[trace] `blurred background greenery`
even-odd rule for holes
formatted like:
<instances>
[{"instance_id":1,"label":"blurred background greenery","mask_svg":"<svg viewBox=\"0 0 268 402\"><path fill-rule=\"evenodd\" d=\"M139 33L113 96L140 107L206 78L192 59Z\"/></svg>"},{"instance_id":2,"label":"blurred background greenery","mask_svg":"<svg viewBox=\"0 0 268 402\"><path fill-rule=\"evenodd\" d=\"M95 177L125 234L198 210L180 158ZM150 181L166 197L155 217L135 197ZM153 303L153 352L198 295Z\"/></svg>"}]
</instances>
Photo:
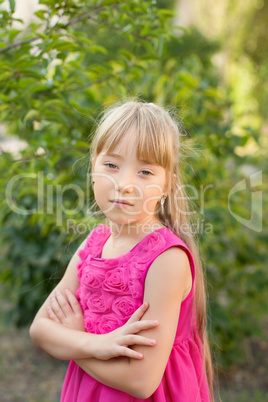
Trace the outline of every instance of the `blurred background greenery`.
<instances>
[{"instance_id":1,"label":"blurred background greenery","mask_svg":"<svg viewBox=\"0 0 268 402\"><path fill-rule=\"evenodd\" d=\"M197 194L193 202L197 217L195 228L199 235L208 290L208 321L215 366L219 371L222 399L228 401L264 401L268 386L265 374L268 364L262 357L267 351L267 311L268 289L267 252L267 164L268 43L267 38L268 0L227 0L223 2L188 0L151 1L81 0L29 2L19 13L21 2L0 0L0 119L1 263L0 277L3 306L0 319L3 335L10 328L28 326L37 310L60 277L75 250L96 222L94 214L87 212L94 199L87 178L89 146L96 119L103 107L123 98L136 97L170 107L181 122L183 139L194 151L183 157L182 166L186 182L195 186ZM23 141L20 152L10 151L6 145L14 136ZM230 197L232 190L240 181L244 185ZM239 388L231 388L232 381L238 378Z\"/></svg>"}]
</instances>

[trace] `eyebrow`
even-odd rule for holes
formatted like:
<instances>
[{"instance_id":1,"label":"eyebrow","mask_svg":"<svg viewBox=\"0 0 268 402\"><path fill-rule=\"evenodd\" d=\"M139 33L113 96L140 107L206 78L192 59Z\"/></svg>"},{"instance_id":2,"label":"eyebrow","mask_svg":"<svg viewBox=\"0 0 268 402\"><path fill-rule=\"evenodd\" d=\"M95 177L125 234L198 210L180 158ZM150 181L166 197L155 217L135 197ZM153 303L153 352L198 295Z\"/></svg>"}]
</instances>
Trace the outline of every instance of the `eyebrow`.
<instances>
[{"instance_id":1,"label":"eyebrow","mask_svg":"<svg viewBox=\"0 0 268 402\"><path fill-rule=\"evenodd\" d=\"M121 159L122 159L124 158L120 155L115 153L102 153L102 156L110 156L117 157Z\"/></svg>"},{"instance_id":2,"label":"eyebrow","mask_svg":"<svg viewBox=\"0 0 268 402\"><path fill-rule=\"evenodd\" d=\"M103 153L100 155L105 156L119 157L117 158L122 159L124 158L120 155L115 153ZM143 160L139 160L140 162L152 165L156 165L157 164L149 161Z\"/></svg>"}]
</instances>

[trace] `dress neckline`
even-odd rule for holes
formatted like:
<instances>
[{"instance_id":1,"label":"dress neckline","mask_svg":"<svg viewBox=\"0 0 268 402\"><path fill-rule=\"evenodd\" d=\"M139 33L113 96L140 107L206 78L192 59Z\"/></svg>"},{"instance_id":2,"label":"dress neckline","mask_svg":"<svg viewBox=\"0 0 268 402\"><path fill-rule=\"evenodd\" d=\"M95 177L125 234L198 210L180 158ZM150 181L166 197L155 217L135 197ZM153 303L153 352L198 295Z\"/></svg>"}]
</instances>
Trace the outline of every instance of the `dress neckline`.
<instances>
[{"instance_id":1,"label":"dress neckline","mask_svg":"<svg viewBox=\"0 0 268 402\"><path fill-rule=\"evenodd\" d=\"M98 248L99 249L96 257L93 257L94 259L99 260L105 261L110 260L117 260L126 257L130 254L135 251L137 247L138 247L148 238L153 234L165 230L169 229L169 228L165 226L154 231L149 233L145 236L130 250L127 253L119 255L119 256L111 258L107 258L101 257L102 251L105 244L111 235L111 229L104 224L103 224L107 230L107 234L105 235L103 240L100 244Z\"/></svg>"}]
</instances>

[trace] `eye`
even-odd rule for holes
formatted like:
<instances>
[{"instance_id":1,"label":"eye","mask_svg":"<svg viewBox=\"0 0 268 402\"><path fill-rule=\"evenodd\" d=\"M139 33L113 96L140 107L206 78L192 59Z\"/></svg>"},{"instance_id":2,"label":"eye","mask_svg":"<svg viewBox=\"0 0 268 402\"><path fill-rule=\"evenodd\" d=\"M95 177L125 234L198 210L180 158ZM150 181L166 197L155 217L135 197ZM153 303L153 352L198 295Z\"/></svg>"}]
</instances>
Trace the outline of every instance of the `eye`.
<instances>
[{"instance_id":1,"label":"eye","mask_svg":"<svg viewBox=\"0 0 268 402\"><path fill-rule=\"evenodd\" d=\"M144 176L148 176L153 174L151 172L146 170L143 170L141 171Z\"/></svg>"},{"instance_id":2,"label":"eye","mask_svg":"<svg viewBox=\"0 0 268 402\"><path fill-rule=\"evenodd\" d=\"M114 169L118 167L112 163L107 163L104 165L110 168L110 169Z\"/></svg>"}]
</instances>

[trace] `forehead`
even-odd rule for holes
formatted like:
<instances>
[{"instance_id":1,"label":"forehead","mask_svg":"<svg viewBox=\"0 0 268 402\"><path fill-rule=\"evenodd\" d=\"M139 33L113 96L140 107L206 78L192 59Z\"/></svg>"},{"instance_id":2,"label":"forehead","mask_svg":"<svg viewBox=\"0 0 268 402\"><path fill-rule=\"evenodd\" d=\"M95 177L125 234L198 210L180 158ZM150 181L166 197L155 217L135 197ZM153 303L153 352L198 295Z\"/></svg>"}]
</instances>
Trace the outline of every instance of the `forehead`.
<instances>
[{"instance_id":1,"label":"forehead","mask_svg":"<svg viewBox=\"0 0 268 402\"><path fill-rule=\"evenodd\" d=\"M100 154L101 157L106 155L114 157L119 159L134 160L136 159L140 162L156 166L160 166L155 159L156 158L149 157L140 152L138 146L137 141L135 137L130 135L127 135L121 139L114 147L110 148L104 148Z\"/></svg>"},{"instance_id":2,"label":"forehead","mask_svg":"<svg viewBox=\"0 0 268 402\"><path fill-rule=\"evenodd\" d=\"M137 140L135 136L135 133L131 132L127 134L116 143L108 148L104 148L103 151L105 153L114 154L127 158L131 158L131 159L135 158L139 159L138 157L138 153Z\"/></svg>"}]
</instances>

